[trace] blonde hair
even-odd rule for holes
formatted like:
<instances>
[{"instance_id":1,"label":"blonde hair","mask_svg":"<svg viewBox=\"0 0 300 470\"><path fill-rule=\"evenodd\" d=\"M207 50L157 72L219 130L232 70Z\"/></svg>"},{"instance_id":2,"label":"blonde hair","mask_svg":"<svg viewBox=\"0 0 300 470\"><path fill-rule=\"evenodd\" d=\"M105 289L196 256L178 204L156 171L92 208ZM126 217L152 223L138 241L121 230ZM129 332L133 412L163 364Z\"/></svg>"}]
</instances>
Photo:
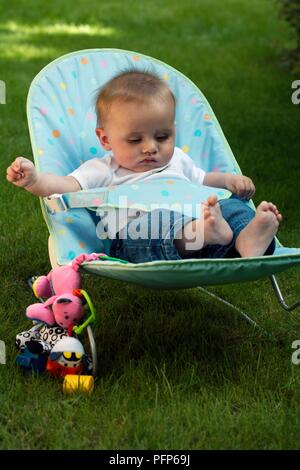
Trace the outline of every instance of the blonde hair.
<instances>
[{"instance_id":1,"label":"blonde hair","mask_svg":"<svg viewBox=\"0 0 300 470\"><path fill-rule=\"evenodd\" d=\"M155 98L160 100L167 101L169 97L173 100L175 109L176 100L171 90L165 82L159 77L151 73L134 70L130 70L121 73L113 78L98 90L95 103L95 108L97 116L97 126L103 126L113 102L117 101L122 102L143 102Z\"/></svg>"}]
</instances>

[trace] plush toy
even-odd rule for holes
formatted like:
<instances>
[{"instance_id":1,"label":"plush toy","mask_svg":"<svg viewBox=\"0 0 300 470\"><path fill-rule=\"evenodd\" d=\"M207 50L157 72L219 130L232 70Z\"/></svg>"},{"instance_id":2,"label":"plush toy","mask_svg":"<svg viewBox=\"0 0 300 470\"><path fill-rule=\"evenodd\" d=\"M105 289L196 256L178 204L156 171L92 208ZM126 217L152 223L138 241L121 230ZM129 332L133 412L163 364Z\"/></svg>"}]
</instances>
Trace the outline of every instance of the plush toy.
<instances>
[{"instance_id":1,"label":"plush toy","mask_svg":"<svg viewBox=\"0 0 300 470\"><path fill-rule=\"evenodd\" d=\"M38 340L32 340L28 341L26 346L16 358L16 364L21 367L24 371L31 372L41 373L45 370L48 359L48 353L45 349L45 344L43 344Z\"/></svg>"},{"instance_id":2,"label":"plush toy","mask_svg":"<svg viewBox=\"0 0 300 470\"><path fill-rule=\"evenodd\" d=\"M84 314L83 304L85 300L80 291L81 287L81 280L79 272L79 268L82 263L86 261L99 260L99 254L94 253L90 255L83 254L74 259L71 265L63 266L51 270L47 276L41 276L36 279L33 285L33 290L37 298L43 298L48 299L43 303L38 303L30 305L26 311L26 316L30 319L45 323L50 326L57 324L61 327L67 329L73 325L77 325Z\"/></svg>"},{"instance_id":3,"label":"plush toy","mask_svg":"<svg viewBox=\"0 0 300 470\"><path fill-rule=\"evenodd\" d=\"M21 332L16 335L16 346L18 350L23 351L27 347L29 342L33 341L37 341L44 346L44 352L50 352L54 345L61 339L68 336L68 331L58 326L49 326L45 324L38 323L29 329Z\"/></svg>"},{"instance_id":4,"label":"plush toy","mask_svg":"<svg viewBox=\"0 0 300 470\"><path fill-rule=\"evenodd\" d=\"M84 349L81 343L77 338L71 337L68 337L60 339L52 349L50 355L48 359L46 368L48 372L56 376L64 376L68 374L81 374L83 370L84 366L85 354Z\"/></svg>"},{"instance_id":5,"label":"plush toy","mask_svg":"<svg viewBox=\"0 0 300 470\"><path fill-rule=\"evenodd\" d=\"M20 352L16 359L16 363L25 371L33 371L38 373L42 373L46 370L53 375L58 376L64 376L68 374L81 374L83 371L88 374L92 373L93 366L92 359L85 353L82 345L78 338L69 335L67 330L57 326L51 327L41 323L34 325L31 329L19 333L16 337L16 347Z\"/></svg>"},{"instance_id":6,"label":"plush toy","mask_svg":"<svg viewBox=\"0 0 300 470\"><path fill-rule=\"evenodd\" d=\"M26 311L26 316L35 322L34 326L29 329L18 334L16 338L16 346L20 350L15 362L25 371L32 371L39 374L45 371L55 376L64 377L63 391L67 394L71 394L79 392L89 393L93 390L94 378L91 374L95 374L94 362L96 358L95 347L91 348L93 359L85 353L83 346L77 337L95 318L95 311L89 295L81 287L79 268L83 262L97 260L101 257L108 259L107 255L94 253L90 255L82 254L75 258L68 266L64 266L51 270L47 276L41 276L34 281L33 290L37 298L47 300L29 306ZM89 307L90 315L82 324L78 325L84 314L84 302ZM89 340L92 345L90 337L93 332L89 331Z\"/></svg>"}]
</instances>

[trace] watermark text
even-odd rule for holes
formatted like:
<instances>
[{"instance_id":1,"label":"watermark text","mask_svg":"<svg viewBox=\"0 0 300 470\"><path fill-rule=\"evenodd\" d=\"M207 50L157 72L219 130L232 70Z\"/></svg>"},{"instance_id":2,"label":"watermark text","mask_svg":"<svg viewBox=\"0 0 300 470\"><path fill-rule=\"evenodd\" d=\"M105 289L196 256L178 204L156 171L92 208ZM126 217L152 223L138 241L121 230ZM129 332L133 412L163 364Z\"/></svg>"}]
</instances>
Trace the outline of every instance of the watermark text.
<instances>
[{"instance_id":1,"label":"watermark text","mask_svg":"<svg viewBox=\"0 0 300 470\"><path fill-rule=\"evenodd\" d=\"M6 349L4 341L1 341L0 339L0 364L6 364Z\"/></svg>"},{"instance_id":2,"label":"watermark text","mask_svg":"<svg viewBox=\"0 0 300 470\"><path fill-rule=\"evenodd\" d=\"M300 364L300 340L294 340L292 344L291 348L296 350L292 353L291 359L291 362L296 365Z\"/></svg>"},{"instance_id":3,"label":"watermark text","mask_svg":"<svg viewBox=\"0 0 300 470\"><path fill-rule=\"evenodd\" d=\"M0 80L0 104L6 104L6 86L4 81Z\"/></svg>"},{"instance_id":4,"label":"watermark text","mask_svg":"<svg viewBox=\"0 0 300 470\"><path fill-rule=\"evenodd\" d=\"M294 82L293 80L292 86L291 86L293 90L295 90L292 94L291 99L293 104L297 105L300 104L300 80L295 80Z\"/></svg>"},{"instance_id":5,"label":"watermark text","mask_svg":"<svg viewBox=\"0 0 300 470\"><path fill-rule=\"evenodd\" d=\"M155 203L147 207L141 204L130 204L126 196L120 196L117 206L107 209L99 207L96 214L101 218L96 229L97 237L101 239L109 238L114 239L117 233L119 239L134 241L137 240L183 240L185 250L197 250L201 249L204 243L204 228L205 224L203 206L201 203L194 206L188 203L182 204L177 203L171 204L159 204Z\"/></svg>"}]
</instances>

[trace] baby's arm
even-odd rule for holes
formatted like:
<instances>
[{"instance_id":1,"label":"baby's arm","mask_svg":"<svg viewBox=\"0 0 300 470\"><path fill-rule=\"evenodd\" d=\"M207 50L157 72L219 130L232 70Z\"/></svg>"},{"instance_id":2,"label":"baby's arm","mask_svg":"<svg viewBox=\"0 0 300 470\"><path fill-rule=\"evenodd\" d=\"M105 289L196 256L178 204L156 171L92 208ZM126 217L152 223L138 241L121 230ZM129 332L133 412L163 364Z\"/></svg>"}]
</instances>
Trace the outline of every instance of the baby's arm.
<instances>
[{"instance_id":1,"label":"baby's arm","mask_svg":"<svg viewBox=\"0 0 300 470\"><path fill-rule=\"evenodd\" d=\"M197 167L192 159L180 149L177 149L178 158L177 163L180 167L186 177L187 176L192 183L214 187L227 189L238 196L242 198L250 199L255 194L255 187L251 179L242 175L235 175L230 173L214 172L204 172L201 168Z\"/></svg>"},{"instance_id":2,"label":"baby's arm","mask_svg":"<svg viewBox=\"0 0 300 470\"><path fill-rule=\"evenodd\" d=\"M209 172L204 175L203 183L204 185L227 189L238 196L247 199L251 199L255 193L255 187L252 181L249 177L241 175L236 175L229 173Z\"/></svg>"},{"instance_id":3,"label":"baby's arm","mask_svg":"<svg viewBox=\"0 0 300 470\"><path fill-rule=\"evenodd\" d=\"M71 176L61 176L50 174L46 174L38 173L33 163L29 160L23 157L17 157L13 163L7 168L7 180L17 186L25 188L28 191L35 195L44 197L56 193L62 194L68 192L73 192L81 190L80 185L76 179Z\"/></svg>"}]
</instances>

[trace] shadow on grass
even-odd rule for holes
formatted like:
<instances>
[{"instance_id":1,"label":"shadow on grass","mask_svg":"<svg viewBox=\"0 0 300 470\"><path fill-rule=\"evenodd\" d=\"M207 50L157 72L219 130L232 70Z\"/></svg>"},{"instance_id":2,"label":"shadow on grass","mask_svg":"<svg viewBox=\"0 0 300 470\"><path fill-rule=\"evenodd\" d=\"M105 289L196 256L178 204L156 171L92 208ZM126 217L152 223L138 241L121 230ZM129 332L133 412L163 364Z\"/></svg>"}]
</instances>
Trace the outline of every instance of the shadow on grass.
<instances>
[{"instance_id":1,"label":"shadow on grass","mask_svg":"<svg viewBox=\"0 0 300 470\"><path fill-rule=\"evenodd\" d=\"M242 317L234 312L224 310L224 306L204 297L193 290L160 292L123 286L118 283L104 281L100 289L104 291L101 303L97 302L98 321L95 330L98 352L100 377L107 378L113 373L114 379L120 378L131 364L140 364L150 369L146 372L151 375L157 373L156 369L166 368L175 381L191 367L208 383L221 384L230 376L234 380L239 380L240 370L248 364L250 376L252 366L254 374L258 356L268 357L281 346L279 342L254 328ZM110 291L110 303L106 305L105 287L109 285ZM93 299L97 298L94 292Z\"/></svg>"}]
</instances>

